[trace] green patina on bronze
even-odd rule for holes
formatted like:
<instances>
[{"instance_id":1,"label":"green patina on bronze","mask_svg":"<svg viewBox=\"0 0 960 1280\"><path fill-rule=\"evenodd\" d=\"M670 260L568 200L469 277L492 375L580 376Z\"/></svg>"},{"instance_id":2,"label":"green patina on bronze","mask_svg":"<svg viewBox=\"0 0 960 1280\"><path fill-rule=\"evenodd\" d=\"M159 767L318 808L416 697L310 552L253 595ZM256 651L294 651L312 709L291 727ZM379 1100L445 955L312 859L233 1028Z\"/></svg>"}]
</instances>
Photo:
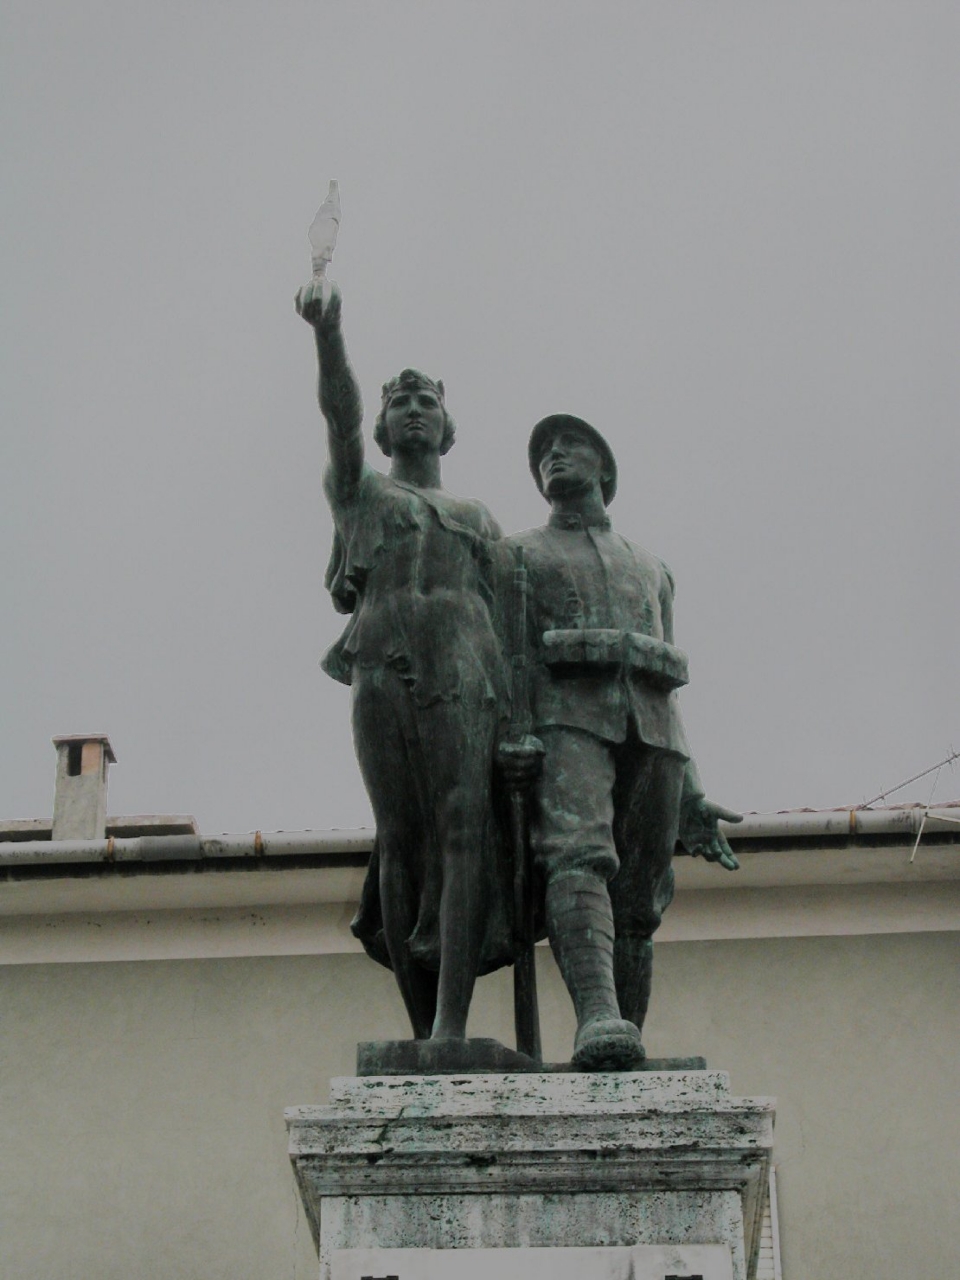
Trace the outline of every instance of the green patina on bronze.
<instances>
[{"instance_id":1,"label":"green patina on bronze","mask_svg":"<svg viewBox=\"0 0 960 1280\"><path fill-rule=\"evenodd\" d=\"M450 495L442 486L441 459L455 440L443 384L409 368L385 384L373 437L391 461L386 475L364 461L361 398L342 341L340 296L334 285L316 279L297 294L297 309L315 330L329 457L323 487L334 517L335 541L325 584L349 624L322 661L328 674L352 686L353 739L377 823L377 840L354 930L371 956L393 969L417 1040L463 1040L476 976L515 960L524 979L518 1001L518 1038L529 1055L538 1056L532 962L532 940L547 934L579 1020L573 1062L584 1070L634 1069L644 1058L640 1035L649 997L653 935L673 894L672 854L678 838L688 851L733 869L737 865L717 822L739 817L706 800L684 733L675 691L687 681L686 656L673 645L673 578L662 562L613 531L605 510L617 488L616 462L602 435L582 419L556 414L536 424L527 455L538 488L552 507L548 525L506 539L483 503Z\"/></svg>"}]
</instances>

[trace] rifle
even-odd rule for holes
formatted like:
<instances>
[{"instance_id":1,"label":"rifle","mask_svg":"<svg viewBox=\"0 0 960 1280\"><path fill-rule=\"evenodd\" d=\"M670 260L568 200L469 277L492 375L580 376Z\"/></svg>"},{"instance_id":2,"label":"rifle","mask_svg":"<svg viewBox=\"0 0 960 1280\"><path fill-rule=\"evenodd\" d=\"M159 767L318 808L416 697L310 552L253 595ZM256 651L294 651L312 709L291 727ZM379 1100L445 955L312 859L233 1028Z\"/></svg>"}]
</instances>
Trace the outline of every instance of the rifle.
<instances>
[{"instance_id":1,"label":"rifle","mask_svg":"<svg viewBox=\"0 0 960 1280\"><path fill-rule=\"evenodd\" d=\"M534 906L526 807L526 788L513 782L509 787L510 830L513 859L514 960L514 1003L516 1048L538 1062L542 1060L535 968ZM519 743L531 730L527 661L527 574L522 547L517 547L514 574L514 633L511 660L513 677L510 740Z\"/></svg>"}]
</instances>

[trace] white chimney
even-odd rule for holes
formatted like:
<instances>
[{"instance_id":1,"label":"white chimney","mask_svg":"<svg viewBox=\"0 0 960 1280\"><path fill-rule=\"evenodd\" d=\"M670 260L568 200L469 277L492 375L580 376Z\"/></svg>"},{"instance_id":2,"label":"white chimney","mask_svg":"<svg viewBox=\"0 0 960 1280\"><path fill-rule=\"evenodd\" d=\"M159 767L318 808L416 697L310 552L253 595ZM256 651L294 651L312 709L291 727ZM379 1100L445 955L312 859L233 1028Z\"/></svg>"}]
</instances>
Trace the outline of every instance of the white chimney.
<instances>
[{"instance_id":1,"label":"white chimney","mask_svg":"<svg viewBox=\"0 0 960 1280\"><path fill-rule=\"evenodd\" d=\"M108 765L117 761L107 737L104 733L59 737L52 739L58 754L52 831L52 840L104 840L106 833L106 802Z\"/></svg>"}]
</instances>

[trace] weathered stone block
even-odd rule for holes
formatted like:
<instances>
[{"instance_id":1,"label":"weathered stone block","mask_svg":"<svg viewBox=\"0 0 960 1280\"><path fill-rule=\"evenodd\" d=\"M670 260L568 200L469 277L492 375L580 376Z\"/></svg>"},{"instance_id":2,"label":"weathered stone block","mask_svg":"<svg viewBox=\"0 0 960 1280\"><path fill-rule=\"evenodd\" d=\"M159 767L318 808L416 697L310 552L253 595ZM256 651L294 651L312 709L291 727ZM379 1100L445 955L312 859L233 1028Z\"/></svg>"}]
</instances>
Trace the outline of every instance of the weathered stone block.
<instances>
[{"instance_id":1,"label":"weathered stone block","mask_svg":"<svg viewBox=\"0 0 960 1280\"><path fill-rule=\"evenodd\" d=\"M344 1078L332 1081L330 1106L294 1107L287 1112L291 1158L320 1257L320 1280L331 1280L334 1254L347 1249L603 1248L642 1245L725 1245L730 1251L733 1280L748 1280L758 1246L774 1119L772 1100L732 1098L726 1072L692 1071L663 1073L448 1075L429 1077Z\"/></svg>"}]
</instances>

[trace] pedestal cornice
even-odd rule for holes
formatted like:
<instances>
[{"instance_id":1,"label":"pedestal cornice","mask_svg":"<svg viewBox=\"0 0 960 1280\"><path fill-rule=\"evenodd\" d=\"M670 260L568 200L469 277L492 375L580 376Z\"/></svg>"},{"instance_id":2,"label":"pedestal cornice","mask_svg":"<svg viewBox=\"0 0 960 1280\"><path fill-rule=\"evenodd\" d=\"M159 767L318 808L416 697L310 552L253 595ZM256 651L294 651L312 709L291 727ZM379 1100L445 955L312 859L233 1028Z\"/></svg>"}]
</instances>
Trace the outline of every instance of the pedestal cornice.
<instances>
[{"instance_id":1,"label":"pedestal cornice","mask_svg":"<svg viewBox=\"0 0 960 1280\"><path fill-rule=\"evenodd\" d=\"M726 1072L695 1071L670 1073L569 1074L343 1078L332 1081L330 1105L293 1107L287 1112L291 1159L319 1249L321 1208L356 1196L380 1203L388 1196L394 1213L405 1212L394 1198L451 1200L462 1197L501 1205L510 1199L576 1198L598 1203L605 1197L718 1197L731 1192L742 1207L746 1265L756 1252L771 1149L774 1114L772 1099L731 1097ZM504 1238L501 1245L533 1244L532 1239Z\"/></svg>"}]
</instances>

